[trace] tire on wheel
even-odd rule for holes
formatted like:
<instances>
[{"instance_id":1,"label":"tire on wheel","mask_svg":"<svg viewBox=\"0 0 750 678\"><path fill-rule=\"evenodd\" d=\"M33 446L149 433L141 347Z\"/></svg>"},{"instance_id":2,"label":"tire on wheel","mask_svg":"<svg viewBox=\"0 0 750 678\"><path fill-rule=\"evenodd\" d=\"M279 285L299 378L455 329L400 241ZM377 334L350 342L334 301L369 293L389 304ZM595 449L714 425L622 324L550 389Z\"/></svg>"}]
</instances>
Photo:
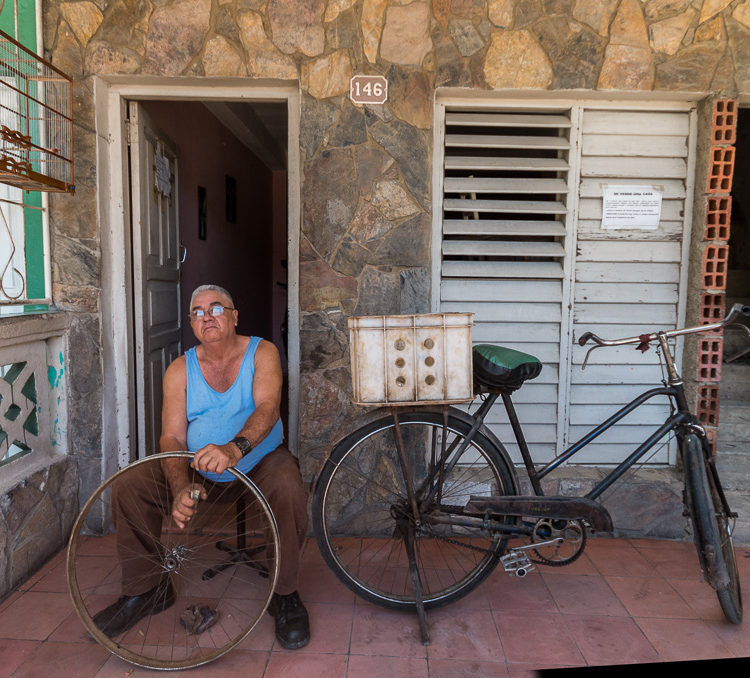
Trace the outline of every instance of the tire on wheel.
<instances>
[{"instance_id":1,"label":"tire on wheel","mask_svg":"<svg viewBox=\"0 0 750 678\"><path fill-rule=\"evenodd\" d=\"M742 604L740 584L735 555L729 528L729 519L724 510L711 468L707 464L701 442L694 434L688 434L682 441L682 455L685 472L686 500L694 531L694 538L705 579L715 590L725 616L731 623L738 624L742 621Z\"/></svg>"},{"instance_id":2,"label":"tire on wheel","mask_svg":"<svg viewBox=\"0 0 750 678\"><path fill-rule=\"evenodd\" d=\"M464 526L458 525L469 497L517 493L516 475L505 451L480 431L457 459L457 453L471 426L459 417L451 415L447 422L445 447L450 453L442 476L438 471L443 439L443 418L441 412L426 411L399 414L399 422L411 478L418 499L423 505L421 515L416 520L408 498L396 441L393 416L385 416L355 431L336 445L319 476L313 496L312 517L315 536L325 562L346 586L366 600L389 608L414 609L416 604L403 537L405 529L413 529L417 564L426 608L437 607L461 598L475 588L495 567L506 546L507 538L498 532L485 529L475 517ZM434 495L431 502L425 502L431 488ZM506 524L516 522L511 518L505 518Z\"/></svg>"}]
</instances>

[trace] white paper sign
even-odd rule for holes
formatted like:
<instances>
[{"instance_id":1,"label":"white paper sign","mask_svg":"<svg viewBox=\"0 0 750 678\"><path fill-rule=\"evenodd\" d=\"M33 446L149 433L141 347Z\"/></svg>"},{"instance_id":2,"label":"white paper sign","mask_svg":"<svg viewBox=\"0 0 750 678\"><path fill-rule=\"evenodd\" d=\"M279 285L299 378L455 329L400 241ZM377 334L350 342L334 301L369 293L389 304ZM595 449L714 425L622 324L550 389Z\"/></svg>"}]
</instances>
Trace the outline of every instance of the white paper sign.
<instances>
[{"instance_id":1,"label":"white paper sign","mask_svg":"<svg viewBox=\"0 0 750 678\"><path fill-rule=\"evenodd\" d=\"M157 149L155 156L155 182L157 190L166 197L170 196L171 189L171 185L170 181L171 177L169 159L161 153L161 149Z\"/></svg>"},{"instance_id":2,"label":"white paper sign","mask_svg":"<svg viewBox=\"0 0 750 678\"><path fill-rule=\"evenodd\" d=\"M658 191L652 186L608 186L603 189L602 224L602 229L628 229L655 230L658 226L660 221L662 200L662 193Z\"/></svg>"}]
</instances>

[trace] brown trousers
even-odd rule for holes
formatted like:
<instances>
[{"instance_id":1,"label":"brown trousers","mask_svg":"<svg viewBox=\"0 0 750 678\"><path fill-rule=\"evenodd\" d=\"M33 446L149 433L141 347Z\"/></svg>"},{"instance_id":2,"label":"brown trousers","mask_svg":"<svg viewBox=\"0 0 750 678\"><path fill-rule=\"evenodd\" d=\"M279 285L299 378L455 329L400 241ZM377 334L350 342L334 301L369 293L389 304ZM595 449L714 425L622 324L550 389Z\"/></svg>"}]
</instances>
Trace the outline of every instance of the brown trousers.
<instances>
[{"instance_id":1,"label":"brown trousers","mask_svg":"<svg viewBox=\"0 0 750 678\"><path fill-rule=\"evenodd\" d=\"M112 502L114 519L117 532L117 550L122 569L122 595L137 595L149 590L159 583L163 572L157 567L157 545L164 517L171 514L172 494L162 470L154 464L142 464L123 476L113 484ZM307 492L303 486L297 459L283 445L265 456L249 473L248 477L256 484L267 500L276 519L280 537L280 569L275 591L283 596L297 590L300 553L305 540L307 528ZM215 483L199 478L209 495L207 502L221 494L223 501L232 501L231 492L226 494L226 483Z\"/></svg>"}]
</instances>

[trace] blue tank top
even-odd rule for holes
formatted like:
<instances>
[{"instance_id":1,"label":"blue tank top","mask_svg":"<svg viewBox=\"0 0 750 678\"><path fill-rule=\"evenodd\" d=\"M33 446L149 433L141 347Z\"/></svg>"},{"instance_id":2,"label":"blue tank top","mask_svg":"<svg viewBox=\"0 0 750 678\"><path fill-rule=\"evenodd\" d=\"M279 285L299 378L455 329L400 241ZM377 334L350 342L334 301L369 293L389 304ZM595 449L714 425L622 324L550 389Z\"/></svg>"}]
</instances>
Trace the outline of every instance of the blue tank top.
<instances>
[{"instance_id":1,"label":"blue tank top","mask_svg":"<svg viewBox=\"0 0 750 678\"><path fill-rule=\"evenodd\" d=\"M218 392L207 383L200 369L195 348L186 351L186 408L188 424L187 433L188 450L194 452L208 444L222 445L232 440L243 427L249 417L256 409L252 393L252 387L255 368L254 357L261 338L252 336L242 361L237 378L226 392ZM266 455L278 447L283 442L283 426L280 418L266 437L238 462L235 468L246 474ZM234 477L226 471L220 475L209 472L201 473L208 479L220 482L230 482Z\"/></svg>"}]
</instances>

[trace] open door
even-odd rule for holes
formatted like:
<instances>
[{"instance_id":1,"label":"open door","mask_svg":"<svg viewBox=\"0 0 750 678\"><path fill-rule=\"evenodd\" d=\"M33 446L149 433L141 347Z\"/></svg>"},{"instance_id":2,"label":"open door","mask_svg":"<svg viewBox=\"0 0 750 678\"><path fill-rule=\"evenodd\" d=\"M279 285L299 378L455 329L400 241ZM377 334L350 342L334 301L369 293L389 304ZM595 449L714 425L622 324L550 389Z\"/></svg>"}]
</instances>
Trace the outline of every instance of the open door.
<instances>
[{"instance_id":1,"label":"open door","mask_svg":"<svg viewBox=\"0 0 750 678\"><path fill-rule=\"evenodd\" d=\"M162 383L166 366L181 353L180 330L180 272L177 176L177 154L174 144L156 128L138 102L130 102L129 109L130 170L133 257L133 295L136 380L137 448L138 458L158 452L161 427Z\"/></svg>"}]
</instances>

